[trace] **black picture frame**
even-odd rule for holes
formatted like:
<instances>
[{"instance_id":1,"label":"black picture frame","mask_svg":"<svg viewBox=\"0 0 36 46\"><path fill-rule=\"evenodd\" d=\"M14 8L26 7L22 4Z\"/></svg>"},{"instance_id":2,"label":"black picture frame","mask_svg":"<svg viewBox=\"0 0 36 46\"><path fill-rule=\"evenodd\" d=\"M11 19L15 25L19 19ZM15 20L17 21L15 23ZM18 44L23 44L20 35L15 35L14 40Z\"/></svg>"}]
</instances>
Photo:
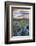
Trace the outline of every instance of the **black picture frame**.
<instances>
[{"instance_id":1,"label":"black picture frame","mask_svg":"<svg viewBox=\"0 0 36 46\"><path fill-rule=\"evenodd\" d=\"M5 44L9 44L18 43L24 43L31 42L35 42L35 3L31 3L23 2L18 2L6 1L5 4L5 20L4 18L5 22ZM23 4L32 6L33 4L33 40L25 40L17 41L19 40L15 41L9 41L9 5L13 5L11 4L16 4L14 5L18 4L25 5Z\"/></svg>"}]
</instances>

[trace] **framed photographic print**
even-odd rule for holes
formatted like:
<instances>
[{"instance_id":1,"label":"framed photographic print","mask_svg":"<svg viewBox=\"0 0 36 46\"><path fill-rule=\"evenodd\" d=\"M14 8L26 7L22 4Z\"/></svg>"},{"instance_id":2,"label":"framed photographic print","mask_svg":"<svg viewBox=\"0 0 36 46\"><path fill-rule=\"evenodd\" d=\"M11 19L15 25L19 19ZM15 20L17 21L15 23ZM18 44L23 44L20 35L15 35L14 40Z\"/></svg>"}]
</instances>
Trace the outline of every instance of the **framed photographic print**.
<instances>
[{"instance_id":1,"label":"framed photographic print","mask_svg":"<svg viewBox=\"0 0 36 46\"><path fill-rule=\"evenodd\" d=\"M35 3L30 3L22 2L18 2L6 1L5 4L5 31L6 29L5 34L5 43L7 44L16 43L20 43L31 42L35 42Z\"/></svg>"}]
</instances>

